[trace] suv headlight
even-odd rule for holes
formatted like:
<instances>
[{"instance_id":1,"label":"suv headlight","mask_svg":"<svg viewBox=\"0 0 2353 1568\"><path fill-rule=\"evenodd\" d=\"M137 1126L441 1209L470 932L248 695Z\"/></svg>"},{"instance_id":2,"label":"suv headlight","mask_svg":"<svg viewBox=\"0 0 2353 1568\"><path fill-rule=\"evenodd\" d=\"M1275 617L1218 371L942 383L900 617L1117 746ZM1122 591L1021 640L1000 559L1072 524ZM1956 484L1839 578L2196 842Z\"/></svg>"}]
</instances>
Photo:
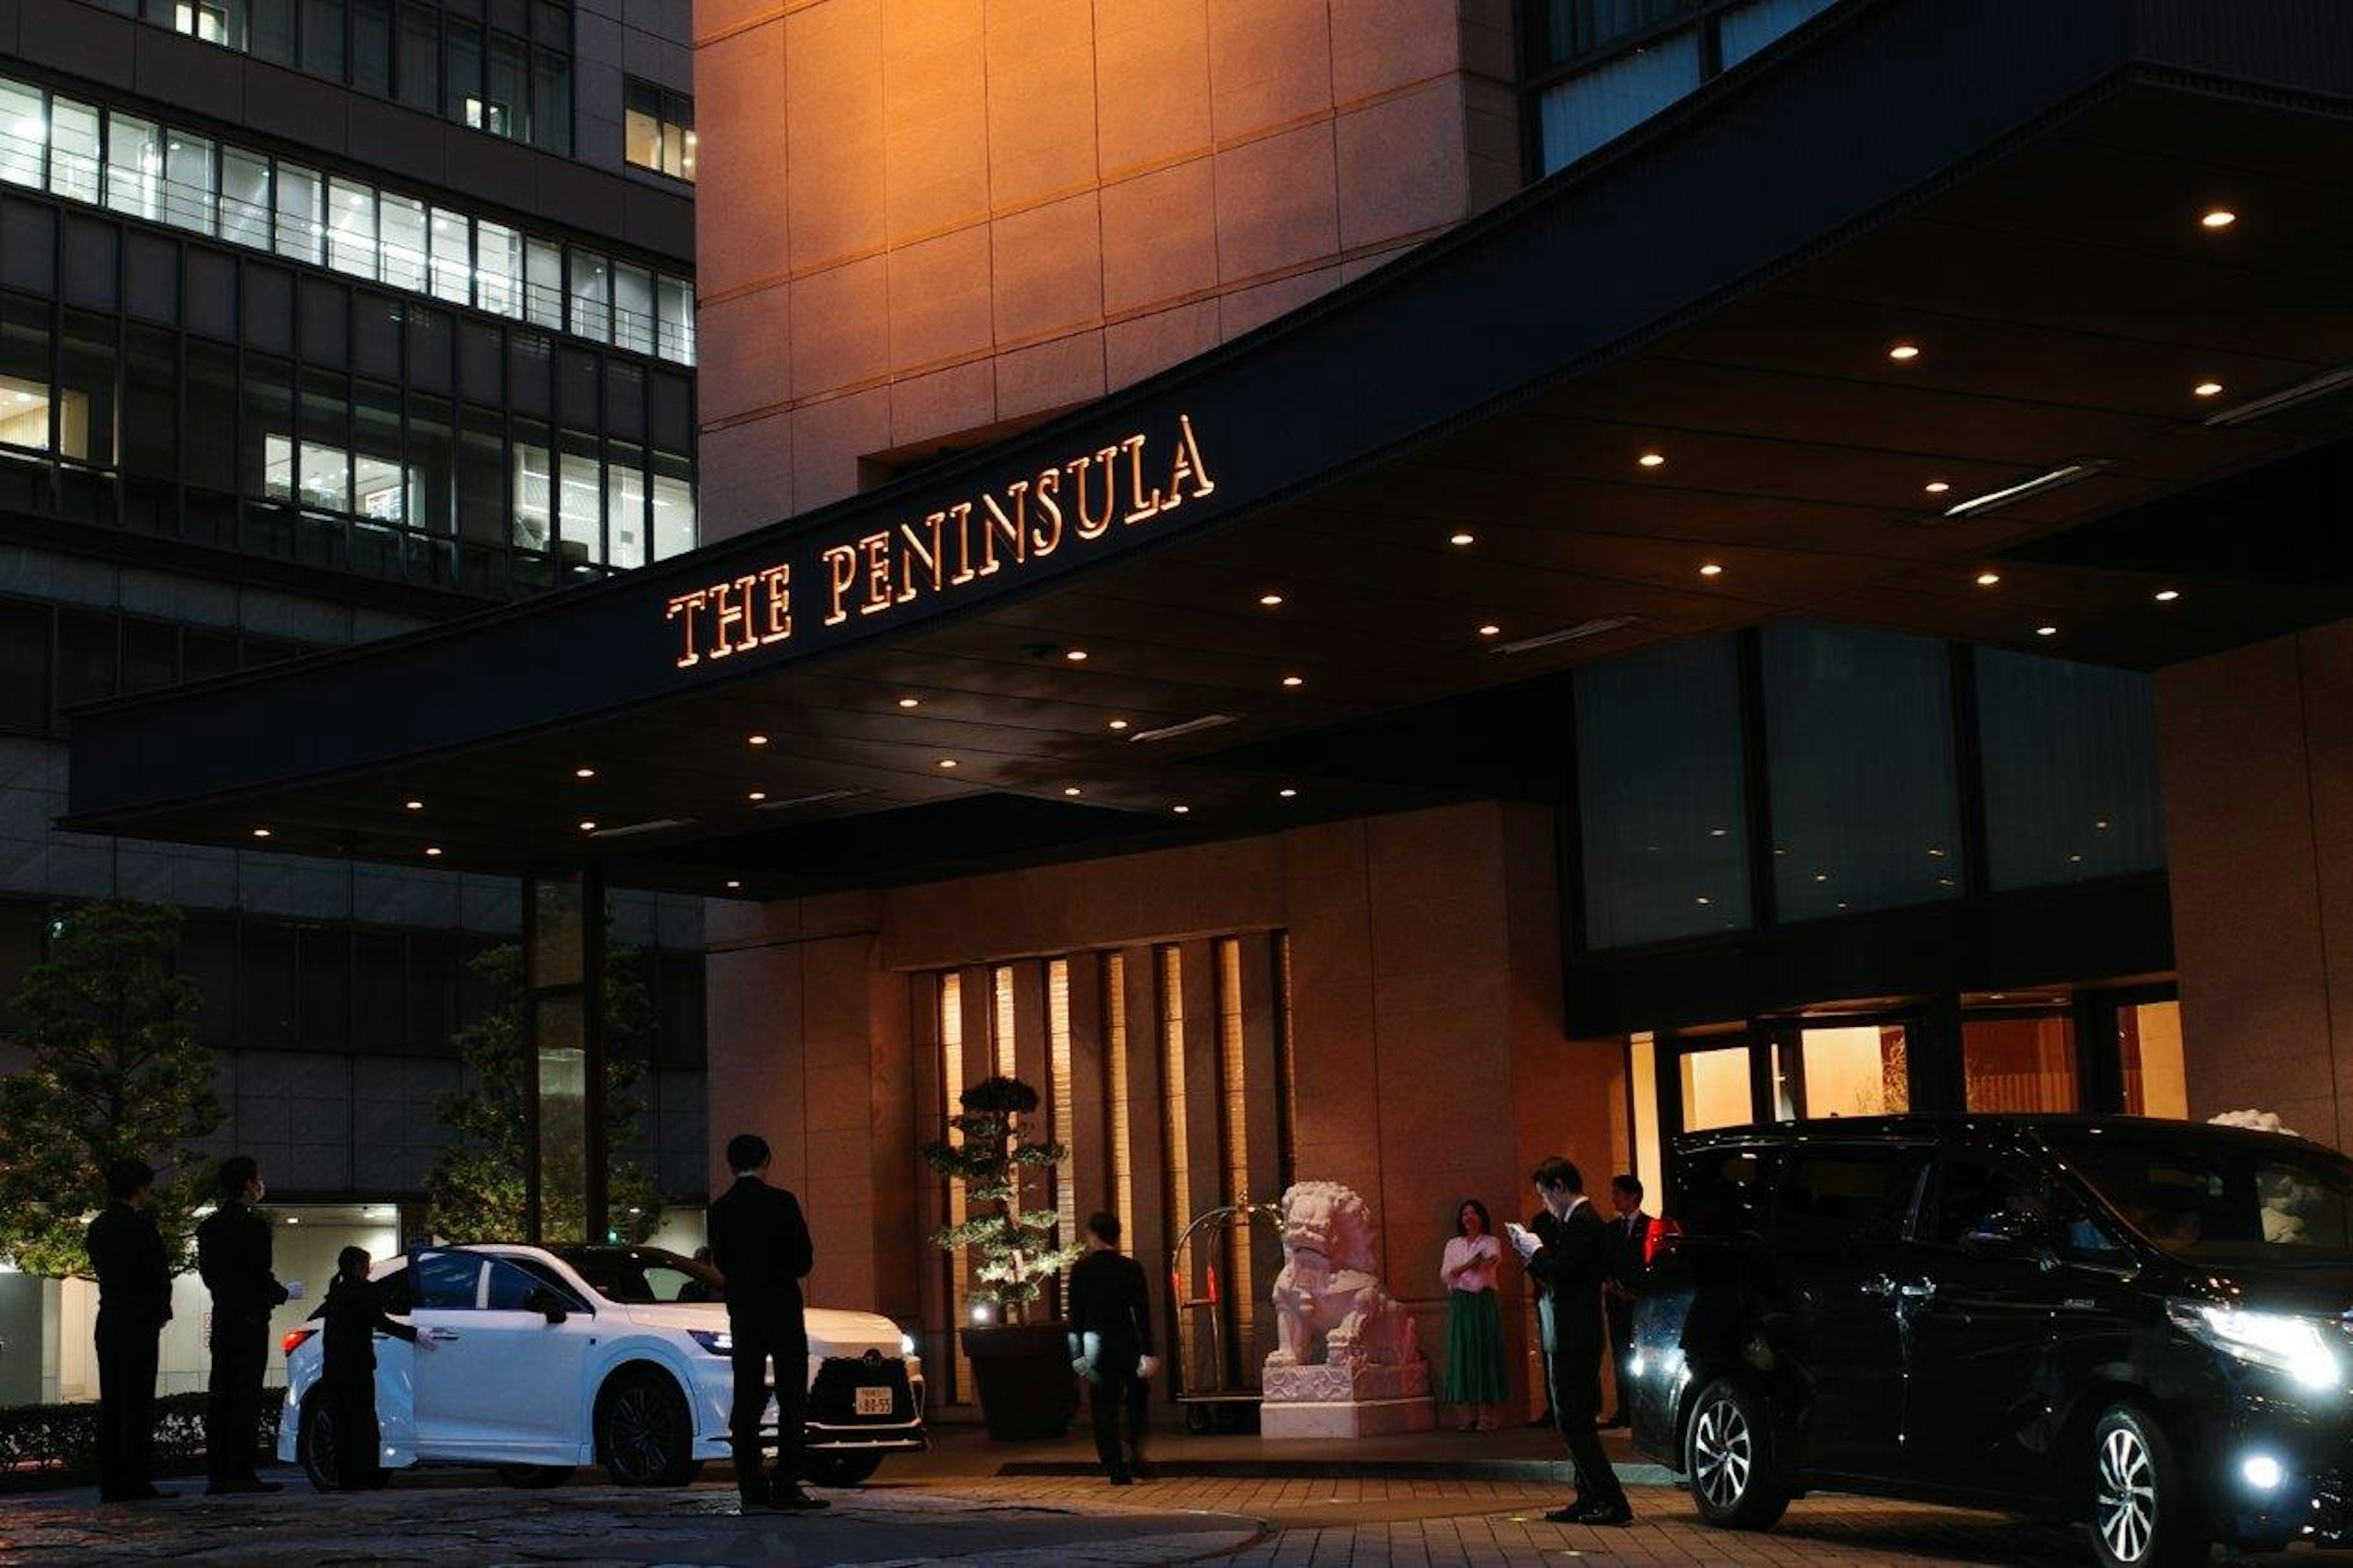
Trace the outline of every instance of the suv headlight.
<instances>
[{"instance_id":1,"label":"suv headlight","mask_svg":"<svg viewBox=\"0 0 2353 1568\"><path fill-rule=\"evenodd\" d=\"M2341 1373L2338 1359L2315 1320L2294 1315L2245 1310L2191 1300L2169 1301L2168 1313L2175 1325L2197 1339L2249 1363L2284 1373L2299 1384L2316 1389L2341 1387Z\"/></svg>"},{"instance_id":2,"label":"suv headlight","mask_svg":"<svg viewBox=\"0 0 2353 1568\"><path fill-rule=\"evenodd\" d=\"M733 1344L732 1333L726 1330L716 1331L689 1330L689 1336L706 1352L719 1356L732 1356Z\"/></svg>"}]
</instances>

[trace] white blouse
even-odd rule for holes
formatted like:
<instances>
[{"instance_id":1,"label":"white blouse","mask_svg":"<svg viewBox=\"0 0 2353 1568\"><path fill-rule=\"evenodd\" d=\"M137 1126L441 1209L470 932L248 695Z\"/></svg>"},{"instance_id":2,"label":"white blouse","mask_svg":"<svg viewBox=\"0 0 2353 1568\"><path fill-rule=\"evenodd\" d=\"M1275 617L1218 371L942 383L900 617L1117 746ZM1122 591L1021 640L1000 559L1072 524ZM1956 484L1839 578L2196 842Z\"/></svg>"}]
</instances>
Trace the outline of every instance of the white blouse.
<instances>
[{"instance_id":1,"label":"white blouse","mask_svg":"<svg viewBox=\"0 0 2353 1568\"><path fill-rule=\"evenodd\" d=\"M1447 1242L1440 1275L1450 1289L1473 1292L1496 1290L1501 1254L1500 1240L1490 1234L1474 1237L1458 1236Z\"/></svg>"}]
</instances>

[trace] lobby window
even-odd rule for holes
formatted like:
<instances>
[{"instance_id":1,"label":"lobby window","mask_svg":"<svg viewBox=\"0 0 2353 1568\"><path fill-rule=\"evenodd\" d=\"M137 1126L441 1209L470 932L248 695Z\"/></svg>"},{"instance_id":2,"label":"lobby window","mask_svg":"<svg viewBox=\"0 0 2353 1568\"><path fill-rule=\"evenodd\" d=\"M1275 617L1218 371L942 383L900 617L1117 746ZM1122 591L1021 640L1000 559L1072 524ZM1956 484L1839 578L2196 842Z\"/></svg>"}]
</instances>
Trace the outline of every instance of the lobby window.
<instances>
[{"instance_id":1,"label":"lobby window","mask_svg":"<svg viewBox=\"0 0 2353 1568\"><path fill-rule=\"evenodd\" d=\"M958 1112L965 1084L963 977L955 973L940 976L937 993L937 1026L941 1055L942 1118L935 1137L956 1139L946 1120ZM970 1277L969 1248L959 1247L948 1251L945 1259L947 1337L953 1352L953 1390L960 1395L973 1387L971 1367L962 1350L961 1328L968 1320ZM959 1176L944 1177L944 1213L947 1226L961 1226L968 1217L969 1210L965 1184Z\"/></svg>"},{"instance_id":2,"label":"lobby window","mask_svg":"<svg viewBox=\"0 0 2353 1568\"><path fill-rule=\"evenodd\" d=\"M1973 651L1986 823L1989 881L1997 889L2019 889L2160 870L2164 862L2151 681L2137 672L1980 648Z\"/></svg>"},{"instance_id":3,"label":"lobby window","mask_svg":"<svg viewBox=\"0 0 2353 1568\"><path fill-rule=\"evenodd\" d=\"M1765 627L1761 646L1763 713L1772 824L1771 863L1778 913L1783 921L1799 921L1961 897L1961 837L1950 659L1945 646L1930 640L1849 627L1783 624Z\"/></svg>"},{"instance_id":4,"label":"lobby window","mask_svg":"<svg viewBox=\"0 0 2353 1568\"><path fill-rule=\"evenodd\" d=\"M624 155L630 164L690 182L695 178L696 143L692 98L631 77L625 80Z\"/></svg>"},{"instance_id":5,"label":"lobby window","mask_svg":"<svg viewBox=\"0 0 2353 1568\"><path fill-rule=\"evenodd\" d=\"M2011 1016L1982 1016L1965 1017L1961 1027L1966 1110L1974 1112L2073 1112L2082 1109L2072 1020L2064 1012Z\"/></svg>"},{"instance_id":6,"label":"lobby window","mask_svg":"<svg viewBox=\"0 0 2353 1568\"><path fill-rule=\"evenodd\" d=\"M1047 1101L1050 1109L1050 1135L1069 1149L1075 1122L1075 1093L1071 1011L1071 960L1057 957L1046 964L1046 1021L1050 1091ZM1054 1208L1058 1216L1057 1244L1068 1245L1079 1240L1081 1218L1071 1154L1068 1152L1050 1173Z\"/></svg>"},{"instance_id":7,"label":"lobby window","mask_svg":"<svg viewBox=\"0 0 2353 1568\"><path fill-rule=\"evenodd\" d=\"M1116 952L1102 955L1101 989L1104 1033L1105 1121L1113 1203L1112 1211L1121 1223L1124 1236L1132 1235L1134 1217L1132 1141L1130 1055L1126 1010L1124 957Z\"/></svg>"},{"instance_id":8,"label":"lobby window","mask_svg":"<svg viewBox=\"0 0 2353 1568\"><path fill-rule=\"evenodd\" d=\"M1576 674L1574 694L1587 946L1600 948L1746 929L1751 922L1740 688L1735 645L1731 637L1715 637L1662 647L1586 667Z\"/></svg>"},{"instance_id":9,"label":"lobby window","mask_svg":"<svg viewBox=\"0 0 2353 1568\"><path fill-rule=\"evenodd\" d=\"M2123 1110L2129 1115L2178 1119L2189 1118L2180 1011L2178 999L2123 1005L2116 1011L2116 1026L2123 1089Z\"/></svg>"}]
</instances>

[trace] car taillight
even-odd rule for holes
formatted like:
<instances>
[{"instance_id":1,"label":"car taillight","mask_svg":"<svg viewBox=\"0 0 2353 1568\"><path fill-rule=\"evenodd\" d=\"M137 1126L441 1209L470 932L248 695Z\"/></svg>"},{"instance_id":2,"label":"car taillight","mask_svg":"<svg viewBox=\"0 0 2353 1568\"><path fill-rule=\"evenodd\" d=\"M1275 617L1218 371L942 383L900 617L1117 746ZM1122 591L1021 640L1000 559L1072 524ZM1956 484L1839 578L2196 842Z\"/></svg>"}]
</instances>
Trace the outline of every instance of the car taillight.
<instances>
[{"instance_id":1,"label":"car taillight","mask_svg":"<svg viewBox=\"0 0 2353 1568\"><path fill-rule=\"evenodd\" d=\"M284 1354L290 1356L301 1345L319 1331L314 1328L300 1327L287 1332L281 1339L281 1350Z\"/></svg>"}]
</instances>

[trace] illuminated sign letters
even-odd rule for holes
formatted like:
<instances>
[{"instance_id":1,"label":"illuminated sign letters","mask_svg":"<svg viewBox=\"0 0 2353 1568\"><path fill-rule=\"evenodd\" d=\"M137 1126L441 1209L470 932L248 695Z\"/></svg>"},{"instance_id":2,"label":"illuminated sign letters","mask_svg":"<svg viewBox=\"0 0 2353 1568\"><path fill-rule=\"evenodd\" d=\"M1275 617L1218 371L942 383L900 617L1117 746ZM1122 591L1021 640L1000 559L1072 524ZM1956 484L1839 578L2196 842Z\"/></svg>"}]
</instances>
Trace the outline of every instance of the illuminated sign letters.
<instances>
[{"instance_id":1,"label":"illuminated sign letters","mask_svg":"<svg viewBox=\"0 0 2353 1568\"><path fill-rule=\"evenodd\" d=\"M815 574L804 574L803 587L821 595L824 626L881 613L1050 557L1061 548L1097 542L1118 528L1144 523L1216 490L1188 416L1179 415L1172 450L1162 458L1141 433L910 521L817 550ZM786 642L794 636L793 564L779 563L669 598L664 616L679 631L677 667L683 668Z\"/></svg>"}]
</instances>

